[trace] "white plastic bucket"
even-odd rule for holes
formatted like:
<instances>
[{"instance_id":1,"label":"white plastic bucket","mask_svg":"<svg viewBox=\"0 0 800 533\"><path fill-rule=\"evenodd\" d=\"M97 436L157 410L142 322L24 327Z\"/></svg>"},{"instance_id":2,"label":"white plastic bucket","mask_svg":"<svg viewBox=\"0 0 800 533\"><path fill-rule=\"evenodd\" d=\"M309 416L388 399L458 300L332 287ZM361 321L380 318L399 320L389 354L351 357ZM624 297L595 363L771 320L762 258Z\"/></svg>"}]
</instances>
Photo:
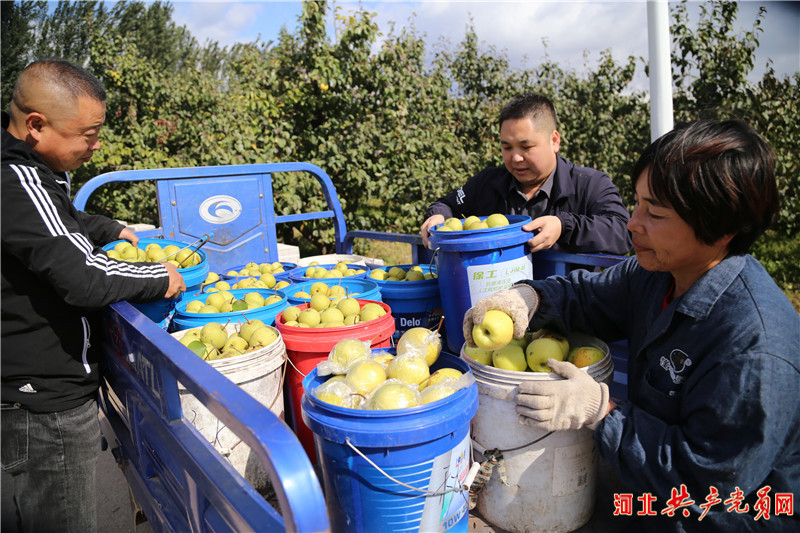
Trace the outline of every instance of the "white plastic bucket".
<instances>
[{"instance_id":1,"label":"white plastic bucket","mask_svg":"<svg viewBox=\"0 0 800 533\"><path fill-rule=\"evenodd\" d=\"M588 522L594 511L597 470L597 459L591 430L584 428L580 430L557 431L550 434L519 423L513 398L514 389L524 381L563 379L554 374L537 372L514 372L477 363L464 354L462 347L461 356L472 369L479 390L479 409L472 421L472 438L479 451L500 449L505 463L508 486L502 483L496 469L478 495L477 510L487 522L513 533L556 533L574 531ZM599 339L580 333L574 333L568 337L571 346L597 346L607 355L601 361L584 369L599 382L610 384L613 379L613 365L607 345Z\"/></svg>"},{"instance_id":2,"label":"white plastic bucket","mask_svg":"<svg viewBox=\"0 0 800 533\"><path fill-rule=\"evenodd\" d=\"M208 363L279 417L284 420L283 382L283 371L286 354L285 346L281 336L277 329L267 325L278 334L278 338L268 346L236 357L215 360ZM200 402L179 383L179 390L184 418L188 421L210 442L255 489L265 489L269 484L267 474L257 455ZM228 324L226 328L229 334L238 330L238 325ZM177 338L182 337L187 331L180 331L171 334Z\"/></svg>"}]
</instances>

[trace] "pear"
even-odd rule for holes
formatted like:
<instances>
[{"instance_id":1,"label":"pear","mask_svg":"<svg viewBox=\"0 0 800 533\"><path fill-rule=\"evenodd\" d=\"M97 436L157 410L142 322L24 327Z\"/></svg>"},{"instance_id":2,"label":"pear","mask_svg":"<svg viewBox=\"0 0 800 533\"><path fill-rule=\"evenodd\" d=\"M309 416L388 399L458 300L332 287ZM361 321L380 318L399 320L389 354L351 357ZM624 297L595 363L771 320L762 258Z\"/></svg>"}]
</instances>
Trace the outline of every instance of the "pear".
<instances>
[{"instance_id":1,"label":"pear","mask_svg":"<svg viewBox=\"0 0 800 533\"><path fill-rule=\"evenodd\" d=\"M370 398L366 406L367 410L381 410L402 409L419 405L419 399L418 395L408 384L393 382L387 382L374 392Z\"/></svg>"},{"instance_id":2,"label":"pear","mask_svg":"<svg viewBox=\"0 0 800 533\"><path fill-rule=\"evenodd\" d=\"M290 306L283 310L282 316L284 323L291 321L296 321L301 311L297 306Z\"/></svg>"},{"instance_id":3,"label":"pear","mask_svg":"<svg viewBox=\"0 0 800 533\"><path fill-rule=\"evenodd\" d=\"M223 354L229 351L235 351L241 354L245 352L249 347L249 342L237 334L232 334L226 341L221 350L222 350Z\"/></svg>"},{"instance_id":4,"label":"pear","mask_svg":"<svg viewBox=\"0 0 800 533\"><path fill-rule=\"evenodd\" d=\"M201 328L193 328L185 331L183 335L178 341L187 346L191 342L196 340L200 340L200 332Z\"/></svg>"},{"instance_id":5,"label":"pear","mask_svg":"<svg viewBox=\"0 0 800 533\"><path fill-rule=\"evenodd\" d=\"M249 346L252 348L256 348L268 346L274 342L278 337L276 333L270 327L264 326L253 331L249 339Z\"/></svg>"},{"instance_id":6,"label":"pear","mask_svg":"<svg viewBox=\"0 0 800 533\"><path fill-rule=\"evenodd\" d=\"M424 357L410 356L399 356L394 358L388 366L387 371L389 378L396 379L407 383L420 384L430 376L430 371Z\"/></svg>"},{"instance_id":7,"label":"pear","mask_svg":"<svg viewBox=\"0 0 800 533\"><path fill-rule=\"evenodd\" d=\"M386 381L387 376L384 368L382 364L366 359L353 364L346 373L346 383L354 388L356 392L365 396L374 390L377 386Z\"/></svg>"},{"instance_id":8,"label":"pear","mask_svg":"<svg viewBox=\"0 0 800 533\"><path fill-rule=\"evenodd\" d=\"M253 306L257 307L266 306L281 302L283 299L281 296L277 295L271 295L264 300L263 305L259 306L255 304L248 304L249 306ZM253 307L249 307L250 309L255 308Z\"/></svg>"},{"instance_id":9,"label":"pear","mask_svg":"<svg viewBox=\"0 0 800 533\"><path fill-rule=\"evenodd\" d=\"M317 311L321 312L329 308L331 303L327 295L322 293L316 293L311 296L310 302L310 306Z\"/></svg>"},{"instance_id":10,"label":"pear","mask_svg":"<svg viewBox=\"0 0 800 533\"><path fill-rule=\"evenodd\" d=\"M257 319L250 319L241 326L238 334L249 343L250 337L255 330L265 326L265 325L261 320Z\"/></svg>"},{"instance_id":11,"label":"pear","mask_svg":"<svg viewBox=\"0 0 800 533\"><path fill-rule=\"evenodd\" d=\"M212 321L205 324L201 329L200 336L202 341L213 345L218 349L223 347L228 337L227 331L223 325L217 322Z\"/></svg>"},{"instance_id":12,"label":"pear","mask_svg":"<svg viewBox=\"0 0 800 533\"><path fill-rule=\"evenodd\" d=\"M192 300L187 303L185 310L189 313L198 313L203 306L205 305L202 300Z\"/></svg>"},{"instance_id":13,"label":"pear","mask_svg":"<svg viewBox=\"0 0 800 533\"><path fill-rule=\"evenodd\" d=\"M270 273L263 273L259 278L259 280L265 283L267 288L271 288L275 286L276 284L276 280L274 276Z\"/></svg>"}]
</instances>

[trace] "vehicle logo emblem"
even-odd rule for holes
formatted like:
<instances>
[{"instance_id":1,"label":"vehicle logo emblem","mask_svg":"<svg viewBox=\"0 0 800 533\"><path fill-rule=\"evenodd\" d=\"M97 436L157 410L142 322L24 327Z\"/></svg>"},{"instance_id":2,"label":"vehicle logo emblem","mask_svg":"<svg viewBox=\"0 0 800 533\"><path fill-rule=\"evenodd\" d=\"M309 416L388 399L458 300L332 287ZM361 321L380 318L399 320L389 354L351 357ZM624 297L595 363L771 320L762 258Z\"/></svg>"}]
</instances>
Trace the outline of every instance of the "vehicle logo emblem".
<instances>
[{"instance_id":1,"label":"vehicle logo emblem","mask_svg":"<svg viewBox=\"0 0 800 533\"><path fill-rule=\"evenodd\" d=\"M199 213L202 219L213 224L224 224L232 221L239 217L242 210L242 206L238 200L228 195L216 195L206 199L199 207Z\"/></svg>"}]
</instances>

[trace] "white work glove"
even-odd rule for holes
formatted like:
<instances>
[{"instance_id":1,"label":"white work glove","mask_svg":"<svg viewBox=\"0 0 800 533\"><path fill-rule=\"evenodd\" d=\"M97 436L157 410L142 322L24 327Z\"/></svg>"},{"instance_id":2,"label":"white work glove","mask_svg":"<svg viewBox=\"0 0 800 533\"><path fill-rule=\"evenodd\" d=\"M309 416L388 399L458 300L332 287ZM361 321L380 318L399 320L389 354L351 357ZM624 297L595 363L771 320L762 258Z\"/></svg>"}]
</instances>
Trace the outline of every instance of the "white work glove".
<instances>
[{"instance_id":1,"label":"white work glove","mask_svg":"<svg viewBox=\"0 0 800 533\"><path fill-rule=\"evenodd\" d=\"M539 294L528 284L517 284L506 290L502 290L480 300L465 313L463 324L463 333L468 346L476 347L472 335L473 324L482 324L486 312L493 309L503 311L511 317L514 324L514 330L513 337L518 339L523 337L533 316L539 305Z\"/></svg>"},{"instance_id":2,"label":"white work glove","mask_svg":"<svg viewBox=\"0 0 800 533\"><path fill-rule=\"evenodd\" d=\"M588 373L569 362L549 359L547 363L553 372L567 379L565 380L541 381L525 381L518 386L515 400L517 404L516 411L520 416L520 423L546 431L573 430L586 426L593 430L606 414L609 401L609 391L606 384L595 381Z\"/></svg>"}]
</instances>

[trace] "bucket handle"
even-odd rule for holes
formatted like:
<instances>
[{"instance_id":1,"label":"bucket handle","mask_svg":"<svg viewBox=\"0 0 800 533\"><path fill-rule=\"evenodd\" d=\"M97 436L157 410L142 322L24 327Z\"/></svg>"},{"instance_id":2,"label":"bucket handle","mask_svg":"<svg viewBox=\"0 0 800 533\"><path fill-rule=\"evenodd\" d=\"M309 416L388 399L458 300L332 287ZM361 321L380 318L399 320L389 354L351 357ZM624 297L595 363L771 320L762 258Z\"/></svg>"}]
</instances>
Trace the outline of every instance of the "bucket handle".
<instances>
[{"instance_id":1,"label":"bucket handle","mask_svg":"<svg viewBox=\"0 0 800 533\"><path fill-rule=\"evenodd\" d=\"M441 248L437 247L433 251L429 264L429 272L434 270L434 262L438 253L440 249ZM438 276L438 264L437 262L436 268L437 278Z\"/></svg>"},{"instance_id":2,"label":"bucket handle","mask_svg":"<svg viewBox=\"0 0 800 533\"><path fill-rule=\"evenodd\" d=\"M529 442L512 448L506 449L498 449L497 451L501 452L501 453L517 451L537 443L554 433L554 431L550 431L542 436ZM478 452L482 455L484 455L486 451L490 450L484 446L480 443L473 437L472 440L473 445L473 449Z\"/></svg>"},{"instance_id":3,"label":"bucket handle","mask_svg":"<svg viewBox=\"0 0 800 533\"><path fill-rule=\"evenodd\" d=\"M467 476L462 485L458 487L454 487L443 491L432 491L420 489L407 484L393 477L387 473L360 451L356 446L352 444L349 437L345 437L345 443L362 458L379 471L384 476L388 479L406 488L431 496L442 495L454 492L469 492L472 482L479 471L480 463L473 463Z\"/></svg>"},{"instance_id":4,"label":"bucket handle","mask_svg":"<svg viewBox=\"0 0 800 533\"><path fill-rule=\"evenodd\" d=\"M287 357L286 359L296 372L302 376L304 379L306 376L306 374L305 374L299 370L291 360L291 358Z\"/></svg>"}]
</instances>

